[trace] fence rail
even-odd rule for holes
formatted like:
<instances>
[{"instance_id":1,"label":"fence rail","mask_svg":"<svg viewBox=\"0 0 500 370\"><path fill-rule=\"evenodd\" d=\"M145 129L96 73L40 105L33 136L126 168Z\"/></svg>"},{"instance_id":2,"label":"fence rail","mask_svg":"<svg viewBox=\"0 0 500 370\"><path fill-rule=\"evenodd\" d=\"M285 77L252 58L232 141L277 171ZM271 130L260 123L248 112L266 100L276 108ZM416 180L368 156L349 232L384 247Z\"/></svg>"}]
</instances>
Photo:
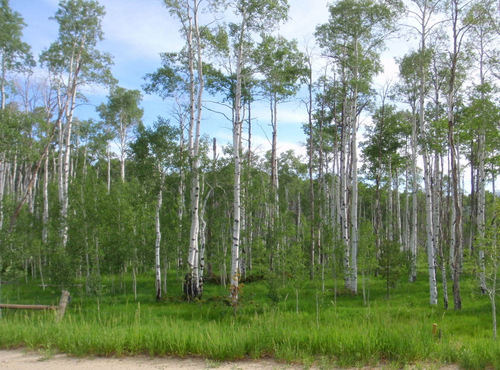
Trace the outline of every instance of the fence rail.
<instances>
[{"instance_id":1,"label":"fence rail","mask_svg":"<svg viewBox=\"0 0 500 370\"><path fill-rule=\"evenodd\" d=\"M67 305L69 300L70 294L68 291L62 291L60 301L58 306L48 305L37 305L15 304L6 304L0 303L0 308L15 309L39 310L56 310L57 314L56 315L57 321L60 321L63 317L65 313Z\"/></svg>"}]
</instances>

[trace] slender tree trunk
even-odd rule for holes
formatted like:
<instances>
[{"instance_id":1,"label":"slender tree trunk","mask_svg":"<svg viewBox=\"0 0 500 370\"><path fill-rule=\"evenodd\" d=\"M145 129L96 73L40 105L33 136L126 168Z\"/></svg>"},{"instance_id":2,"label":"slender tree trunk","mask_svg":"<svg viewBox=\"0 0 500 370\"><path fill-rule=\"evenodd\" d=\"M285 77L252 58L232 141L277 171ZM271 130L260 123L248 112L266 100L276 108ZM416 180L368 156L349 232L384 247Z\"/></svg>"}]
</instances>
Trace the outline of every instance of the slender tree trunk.
<instances>
[{"instance_id":1,"label":"slender tree trunk","mask_svg":"<svg viewBox=\"0 0 500 370\"><path fill-rule=\"evenodd\" d=\"M247 241L246 245L247 251L245 267L245 279L247 270L251 273L253 264L252 261L252 255L253 233L254 233L253 226L253 220L252 222L253 213L249 206L251 198L250 191L251 177L252 155L251 145L252 141L252 125L251 104L251 100L249 98L247 112L248 110L248 137L247 158L247 162L248 174L246 184L246 194L245 198L247 203L247 213L245 213L247 218L246 224L247 228Z\"/></svg>"},{"instance_id":2,"label":"slender tree trunk","mask_svg":"<svg viewBox=\"0 0 500 370\"><path fill-rule=\"evenodd\" d=\"M203 82L202 57L201 52L202 47L198 22L198 0L193 0L193 6L187 6L188 18L187 37L189 56L190 92L190 154L192 166L191 201L191 219L190 242L188 257L188 267L189 271L185 283L184 292L188 299L193 299L201 296L202 292L200 288L199 251L199 209L200 187L200 176L199 172L200 160L199 155L200 133L202 106ZM197 68L197 77L195 80L195 60ZM198 89L195 88L195 83L198 83ZM196 38L193 42L193 36ZM194 137L191 135L194 131Z\"/></svg>"},{"instance_id":3,"label":"slender tree trunk","mask_svg":"<svg viewBox=\"0 0 500 370\"><path fill-rule=\"evenodd\" d=\"M394 241L394 230L393 201L393 194L394 192L392 187L393 187L392 164L391 158L389 156L388 163L388 206L387 204L388 212L388 221L389 219L388 225L387 236L390 241Z\"/></svg>"},{"instance_id":4,"label":"slender tree trunk","mask_svg":"<svg viewBox=\"0 0 500 370\"><path fill-rule=\"evenodd\" d=\"M246 14L244 14L240 32L237 59L236 84L234 106L233 139L234 182L233 195L233 217L232 238L231 259L230 294L233 307L235 311L238 303L240 268L240 258L239 254L240 240L240 229L241 199L241 152L240 148L242 127L243 123L241 99L242 101L243 57L243 42L246 29Z\"/></svg>"},{"instance_id":5,"label":"slender tree trunk","mask_svg":"<svg viewBox=\"0 0 500 370\"><path fill-rule=\"evenodd\" d=\"M125 181L125 150L126 132L126 128L123 122L123 118L121 116L120 119L120 170L121 180L123 184Z\"/></svg>"},{"instance_id":6,"label":"slender tree trunk","mask_svg":"<svg viewBox=\"0 0 500 370\"><path fill-rule=\"evenodd\" d=\"M315 194L314 190L313 167L314 140L312 108L313 110L313 96L312 89L313 85L312 70L311 60L309 57L308 61L309 65L308 86L309 100L307 108L308 112L309 141L309 176L310 208L311 206L310 215L310 245L309 249L310 259L310 279L313 280L314 278L315 249Z\"/></svg>"},{"instance_id":7,"label":"slender tree trunk","mask_svg":"<svg viewBox=\"0 0 500 370\"><path fill-rule=\"evenodd\" d=\"M377 166L375 180L375 188L374 221L375 245L376 254L378 259L380 251L381 243L381 232L382 216L380 200L381 194L380 195L381 179L382 166L381 159L381 143L379 143L380 150L379 151L378 165Z\"/></svg>"},{"instance_id":8,"label":"slender tree trunk","mask_svg":"<svg viewBox=\"0 0 500 370\"><path fill-rule=\"evenodd\" d=\"M411 270L410 281L415 282L417 278L417 253L418 233L417 235L418 227L418 201L417 197L418 191L417 166L417 120L414 118L412 124L411 146L412 166L412 210L410 234L410 248L412 261ZM412 117L415 117L414 113Z\"/></svg>"},{"instance_id":9,"label":"slender tree trunk","mask_svg":"<svg viewBox=\"0 0 500 370\"><path fill-rule=\"evenodd\" d=\"M5 90L6 74L7 70L5 58L5 54L3 52L2 55L2 65L1 70L2 76L0 80L0 85L1 105L1 110L4 110L6 106L6 95Z\"/></svg>"},{"instance_id":10,"label":"slender tree trunk","mask_svg":"<svg viewBox=\"0 0 500 370\"><path fill-rule=\"evenodd\" d=\"M61 209L60 213L61 219L61 230L60 228L62 246L65 247L68 239L68 220L69 194L69 188L71 165L71 141L73 122L73 115L76 104L78 77L78 68L73 71L71 69L68 79L68 88L69 90L66 97L66 103L63 108L60 122L64 116L65 120L65 124L60 144L60 149L62 152L61 175L60 193L61 197ZM73 66L74 61L79 66L80 60L78 55L71 65Z\"/></svg>"},{"instance_id":11,"label":"slender tree trunk","mask_svg":"<svg viewBox=\"0 0 500 370\"><path fill-rule=\"evenodd\" d=\"M55 128L50 134L45 147L33 169L31 172L30 182L29 180L26 191L24 197L20 201L11 218L9 233L13 230L15 223L20 212L22 207L26 201L29 195L31 189L34 185L37 177L36 175L38 172L44 159L48 154L49 147L53 137L55 133Z\"/></svg>"},{"instance_id":12,"label":"slender tree trunk","mask_svg":"<svg viewBox=\"0 0 500 370\"><path fill-rule=\"evenodd\" d=\"M453 285L454 307L457 311L461 309L460 282L461 267L462 261L462 212L461 208L458 183L459 179L458 171L457 158L454 136L453 121L449 120L449 143L451 155L451 172L453 200L452 229L451 231L453 235L451 248L453 257L452 267L453 277Z\"/></svg>"},{"instance_id":13,"label":"slender tree trunk","mask_svg":"<svg viewBox=\"0 0 500 370\"><path fill-rule=\"evenodd\" d=\"M354 111L353 126L351 149L352 157L351 161L352 181L352 193L351 216L351 262L350 267L351 278L350 289L353 294L357 294L357 287L358 283L357 274L358 235L358 188L357 165L357 142L356 138L357 134L357 120L356 111Z\"/></svg>"},{"instance_id":14,"label":"slender tree trunk","mask_svg":"<svg viewBox=\"0 0 500 370\"><path fill-rule=\"evenodd\" d=\"M425 208L426 218L426 238L428 262L429 278L430 300L430 305L437 305L437 301L438 297L437 292L436 267L433 230L432 219L432 192L430 176L430 172L427 153L426 149L423 150L424 168L424 174L425 190L426 204Z\"/></svg>"},{"instance_id":15,"label":"slender tree trunk","mask_svg":"<svg viewBox=\"0 0 500 370\"><path fill-rule=\"evenodd\" d=\"M185 171L183 165L181 165L179 171L179 178L180 178L178 190L177 203L177 215L179 222L179 227L177 237L177 249L176 256L177 254L176 263L177 278L179 281L180 275L180 271L183 265L183 253L180 247L182 243L183 239L184 218L185 206ZM181 163L184 163L184 156L185 152L184 147L184 126L181 119L180 130L181 134L180 141L180 149Z\"/></svg>"},{"instance_id":16,"label":"slender tree trunk","mask_svg":"<svg viewBox=\"0 0 500 370\"><path fill-rule=\"evenodd\" d=\"M107 191L108 195L110 194L111 178L111 155L109 145L107 148Z\"/></svg>"},{"instance_id":17,"label":"slender tree trunk","mask_svg":"<svg viewBox=\"0 0 500 370\"><path fill-rule=\"evenodd\" d=\"M3 200L5 189L7 173L6 153L4 151L0 156L0 232L3 228L3 221L4 217L3 208Z\"/></svg>"},{"instance_id":18,"label":"slender tree trunk","mask_svg":"<svg viewBox=\"0 0 500 370\"><path fill-rule=\"evenodd\" d=\"M163 194L163 189L164 175L162 172L161 176L161 180L160 189L158 193L157 203L155 217L155 230L156 234L155 249L155 264L156 278L155 280L156 298L157 301L161 300L162 293L161 268L160 251L161 241L160 218L160 211L162 206Z\"/></svg>"},{"instance_id":19,"label":"slender tree trunk","mask_svg":"<svg viewBox=\"0 0 500 370\"><path fill-rule=\"evenodd\" d=\"M351 158L351 163L350 167L351 175L351 212L350 216L351 230L351 257L350 272L351 277L350 290L353 294L357 294L358 276L357 256L358 252L358 170L357 165L358 161L357 154L357 142L358 120L358 87L356 86L353 93L353 99L351 116L352 122L351 147L350 146ZM359 42L355 41L355 54L356 62L358 62L358 50ZM358 64L356 64L354 75L354 80L358 80Z\"/></svg>"},{"instance_id":20,"label":"slender tree trunk","mask_svg":"<svg viewBox=\"0 0 500 370\"><path fill-rule=\"evenodd\" d=\"M453 49L450 53L450 62L448 94L447 100L448 106L448 145L450 149L451 159L451 181L453 197L453 201L454 217L452 226L454 239L451 247L453 258L452 266L453 274L453 284L454 310L461 310L460 279L463 255L463 229L462 208L460 190L460 176L458 146L456 143L455 130L455 118L454 114L456 87L456 75L458 67L458 61L464 34L468 28L459 28L459 15L461 8L458 0L451 0L451 9L452 35Z\"/></svg>"},{"instance_id":21,"label":"slender tree trunk","mask_svg":"<svg viewBox=\"0 0 500 370\"><path fill-rule=\"evenodd\" d=\"M47 155L45 156L44 171L43 194L43 203L42 226L42 246L46 247L48 243L49 217L49 198L48 194L49 172L49 156ZM44 281L42 269L42 257L40 260L40 266L39 266L42 283L43 290L45 290L45 286Z\"/></svg>"},{"instance_id":22,"label":"slender tree trunk","mask_svg":"<svg viewBox=\"0 0 500 370\"><path fill-rule=\"evenodd\" d=\"M408 171L408 164L405 168L405 187L404 196L405 202L404 209L403 226L402 224L403 230L403 241L405 250L411 258L410 239L410 206L409 208L410 202L410 194L408 190L408 178L409 180ZM410 282L411 280L411 272L412 272L410 268Z\"/></svg>"},{"instance_id":23,"label":"slender tree trunk","mask_svg":"<svg viewBox=\"0 0 500 370\"><path fill-rule=\"evenodd\" d=\"M206 236L207 228L207 224L205 219L205 215L206 207L208 199L212 196L212 188L208 193L202 205L200 216L200 282L199 282L201 291L203 289L203 285L205 268L206 244L207 244ZM205 180L202 180L203 185Z\"/></svg>"},{"instance_id":24,"label":"slender tree trunk","mask_svg":"<svg viewBox=\"0 0 500 370\"><path fill-rule=\"evenodd\" d=\"M485 151L484 146L486 138L485 131L485 126L488 122L481 122L479 130L477 150L478 173L477 184L478 189L477 190L477 233L479 241L478 246L478 250L480 273L480 287L483 294L485 294L487 289L486 280L485 254L484 249L485 225L486 194L485 191ZM483 67L483 53L481 53L480 71L481 81L481 87L485 83ZM485 97L484 90L481 90L481 98L484 102Z\"/></svg>"},{"instance_id":25,"label":"slender tree trunk","mask_svg":"<svg viewBox=\"0 0 500 370\"><path fill-rule=\"evenodd\" d=\"M491 303L492 307L492 319L493 333L493 337L496 341L497 337L497 320L496 315L497 317L496 310L496 293L495 295L496 290L496 286L497 274L495 270L494 277L492 288L492 293L490 296Z\"/></svg>"},{"instance_id":26,"label":"slender tree trunk","mask_svg":"<svg viewBox=\"0 0 500 370\"><path fill-rule=\"evenodd\" d=\"M399 190L400 186L399 172L397 168L396 169L395 173L396 203L396 221L397 225L398 241L402 249L404 251L403 236L402 226L401 207L401 198Z\"/></svg>"},{"instance_id":27,"label":"slender tree trunk","mask_svg":"<svg viewBox=\"0 0 500 370\"><path fill-rule=\"evenodd\" d=\"M340 180L341 186L340 203L341 227L343 251L343 262L345 286L347 290L351 290L350 283L350 249L349 226L348 212L349 202L349 191L347 174L348 174L349 165L346 157L349 152L348 141L349 130L348 119L346 110L347 102L347 98L344 98L342 116L341 144L340 155Z\"/></svg>"},{"instance_id":28,"label":"slender tree trunk","mask_svg":"<svg viewBox=\"0 0 500 370\"><path fill-rule=\"evenodd\" d=\"M432 220L432 211L433 213L432 200L431 171L427 150L424 145L422 149L422 154L424 165L425 201L426 227L426 237L428 268L430 299L430 305L437 305L438 301L436 270L436 259ZM419 65L420 73L419 100L419 117L420 135L424 142L427 142L427 131L425 125L425 95L426 77L423 60ZM421 47L420 51L424 56L426 52L426 34L425 23L422 23L421 40Z\"/></svg>"}]
</instances>

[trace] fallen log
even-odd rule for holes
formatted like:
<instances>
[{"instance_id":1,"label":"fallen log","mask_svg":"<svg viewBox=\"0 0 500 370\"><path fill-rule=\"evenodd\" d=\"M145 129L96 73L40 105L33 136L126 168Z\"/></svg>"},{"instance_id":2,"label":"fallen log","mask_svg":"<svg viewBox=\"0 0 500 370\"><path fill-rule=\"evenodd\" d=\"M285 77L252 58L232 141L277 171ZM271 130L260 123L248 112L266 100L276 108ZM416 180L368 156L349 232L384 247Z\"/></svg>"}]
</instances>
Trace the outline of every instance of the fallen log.
<instances>
[{"instance_id":1,"label":"fallen log","mask_svg":"<svg viewBox=\"0 0 500 370\"><path fill-rule=\"evenodd\" d=\"M40 310L56 310L57 312L56 320L59 321L63 318L69 300L70 294L68 291L62 291L62 293L59 304L58 306L48 305L37 305L15 304L6 304L0 303L0 308L17 309Z\"/></svg>"},{"instance_id":2,"label":"fallen log","mask_svg":"<svg viewBox=\"0 0 500 370\"><path fill-rule=\"evenodd\" d=\"M50 309L54 310L59 308L59 306L43 305L35 305L15 304L6 304L0 303L0 308L19 309L41 310Z\"/></svg>"}]
</instances>

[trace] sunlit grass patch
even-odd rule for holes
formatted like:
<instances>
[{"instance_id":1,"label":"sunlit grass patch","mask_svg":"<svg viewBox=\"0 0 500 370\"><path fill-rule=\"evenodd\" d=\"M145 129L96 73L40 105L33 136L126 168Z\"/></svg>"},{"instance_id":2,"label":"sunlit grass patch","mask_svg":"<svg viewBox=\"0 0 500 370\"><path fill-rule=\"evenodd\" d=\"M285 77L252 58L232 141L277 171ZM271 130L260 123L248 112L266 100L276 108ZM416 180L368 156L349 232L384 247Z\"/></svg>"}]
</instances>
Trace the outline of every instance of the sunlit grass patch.
<instances>
[{"instance_id":1,"label":"sunlit grass patch","mask_svg":"<svg viewBox=\"0 0 500 370\"><path fill-rule=\"evenodd\" d=\"M102 356L120 356L142 354L153 356L198 356L217 361L267 357L271 356L280 361L308 364L317 363L339 366L361 366L388 363L397 367L418 363L454 363L466 368L499 367L500 345L491 339L490 316L486 297L476 297L465 304L461 312L428 306L426 282L401 283L389 300L385 297L383 282L371 278L371 300L365 306L361 297L339 292L338 297L333 297L333 282L328 282L323 292L318 284L306 283L298 293L290 287L284 285L281 299L276 301L269 297L266 282L261 280L246 284L236 314L226 300L227 291L218 285L207 284L202 300L187 302L183 300L180 284L172 284L166 298L160 302L155 301L150 276L141 276L137 302L130 290L116 289L114 294L109 290L101 297L87 297L78 287L73 294L73 299L62 322L56 323L53 312L39 312L3 310L0 322L0 347L9 348L22 346L32 349L64 352L77 356L97 355ZM59 293L54 289L44 292L35 284L3 287L3 300L12 302L54 304Z\"/></svg>"}]
</instances>

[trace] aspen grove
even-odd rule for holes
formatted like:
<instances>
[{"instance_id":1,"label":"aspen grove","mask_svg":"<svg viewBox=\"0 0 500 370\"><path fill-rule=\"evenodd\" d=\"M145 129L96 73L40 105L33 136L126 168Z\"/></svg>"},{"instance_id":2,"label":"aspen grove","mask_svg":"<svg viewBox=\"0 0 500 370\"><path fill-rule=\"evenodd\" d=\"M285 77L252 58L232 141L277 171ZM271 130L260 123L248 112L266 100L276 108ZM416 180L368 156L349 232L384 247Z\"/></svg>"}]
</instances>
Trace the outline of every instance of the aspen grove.
<instances>
[{"instance_id":1,"label":"aspen grove","mask_svg":"<svg viewBox=\"0 0 500 370\"><path fill-rule=\"evenodd\" d=\"M161 64L143 76L143 85L125 89L113 75L113 56L104 49L102 20L109 15L97 0L61 0L52 21L58 23L58 36L37 56L23 38L23 15L11 9L9 0L1 0L0 20L1 96L0 125L0 283L41 279L40 290L52 285L70 290L79 283L87 296L101 295L104 277L132 278L135 300L138 295L137 277L149 273L152 298L164 303L172 285L181 285L186 303L206 298L204 283L222 284L235 314L242 305L241 295L252 290L241 283L263 279L276 301L281 286L292 286L299 301L299 285L313 280L322 292L327 281L335 281L331 302L343 293L362 298L365 305L369 303L368 279L384 278L389 298L398 281L413 283L425 281L429 305L449 308L448 286L452 293L452 307L458 311L471 294L464 294L463 277L473 277L476 294L490 296L493 309L498 292L498 260L500 141L500 16L497 0L333 0L327 5L328 21L316 25L314 36L306 46L302 40L287 39L279 30L288 21L291 4L286 0L163 0L165 21L175 23L182 46L178 51L161 53ZM303 111L303 153L280 149L280 135L287 130L284 111L291 101ZM406 38L413 45L403 57L396 58L397 72L384 87L374 81L384 70L383 54L397 38ZM160 96L168 116L146 122L142 102L150 95ZM107 91L90 118L75 114L94 88ZM257 120L270 129L269 150L261 155L253 143ZM210 127L223 122L233 138L226 143L212 136ZM267 117L253 115L257 104L266 106Z\"/></svg>"}]
</instances>

